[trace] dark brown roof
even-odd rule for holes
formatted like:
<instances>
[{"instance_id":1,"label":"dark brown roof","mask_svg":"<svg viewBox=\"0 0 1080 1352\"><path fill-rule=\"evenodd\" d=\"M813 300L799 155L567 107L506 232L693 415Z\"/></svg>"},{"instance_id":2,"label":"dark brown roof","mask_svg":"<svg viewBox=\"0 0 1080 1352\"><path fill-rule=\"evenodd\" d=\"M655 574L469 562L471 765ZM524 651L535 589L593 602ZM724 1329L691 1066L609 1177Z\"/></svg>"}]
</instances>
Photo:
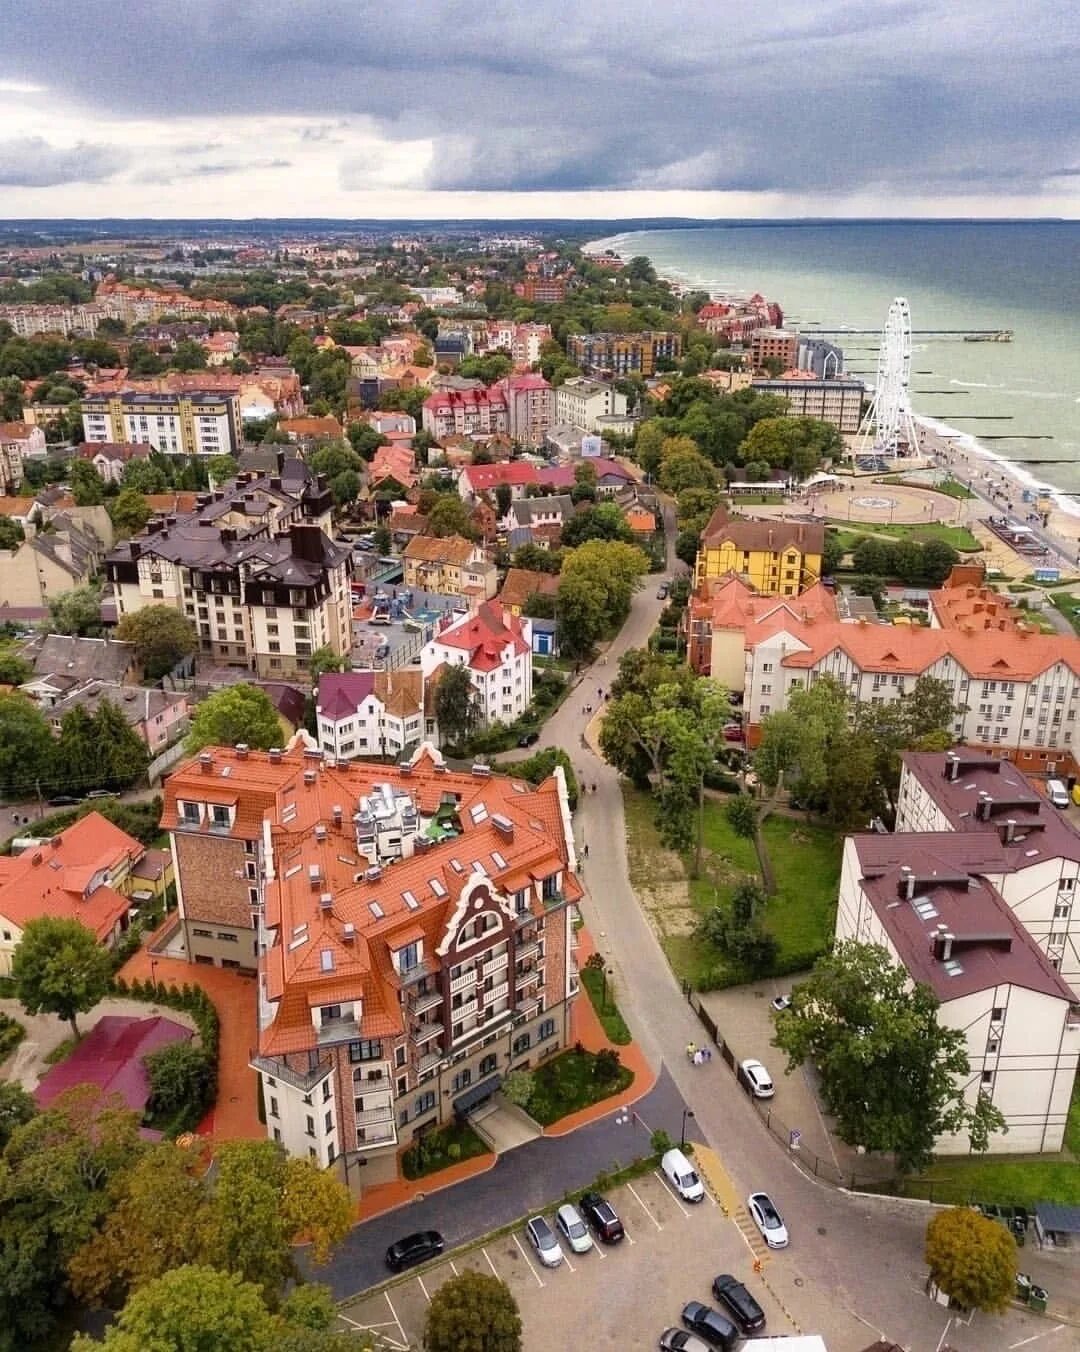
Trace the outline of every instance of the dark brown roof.
<instances>
[{"instance_id":1,"label":"dark brown roof","mask_svg":"<svg viewBox=\"0 0 1080 1352\"><path fill-rule=\"evenodd\" d=\"M706 527L702 537L702 546L716 546L729 539L738 548L748 551L782 551L792 546L804 553L822 554L824 545L824 524L786 521L782 519L763 520L728 514L726 507L720 506L715 510Z\"/></svg>"}]
</instances>

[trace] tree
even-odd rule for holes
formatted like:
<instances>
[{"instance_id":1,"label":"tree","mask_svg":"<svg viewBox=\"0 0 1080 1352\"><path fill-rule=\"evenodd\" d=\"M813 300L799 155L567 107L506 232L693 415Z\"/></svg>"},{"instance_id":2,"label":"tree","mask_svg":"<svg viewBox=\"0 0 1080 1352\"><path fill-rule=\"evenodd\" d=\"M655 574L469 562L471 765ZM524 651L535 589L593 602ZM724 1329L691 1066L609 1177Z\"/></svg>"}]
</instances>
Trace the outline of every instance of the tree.
<instances>
[{"instance_id":1,"label":"tree","mask_svg":"<svg viewBox=\"0 0 1080 1352\"><path fill-rule=\"evenodd\" d=\"M31 1095L18 1083L0 1080L0 1153L2 1153L15 1130L33 1118L37 1111L36 1103Z\"/></svg>"},{"instance_id":2,"label":"tree","mask_svg":"<svg viewBox=\"0 0 1080 1352\"><path fill-rule=\"evenodd\" d=\"M135 488L125 487L108 505L108 513L118 536L135 536L144 528L152 513L152 509L145 496Z\"/></svg>"},{"instance_id":3,"label":"tree","mask_svg":"<svg viewBox=\"0 0 1080 1352\"><path fill-rule=\"evenodd\" d=\"M571 657L586 654L604 633L618 630L629 613L632 598L648 568L648 560L639 548L623 542L594 539L587 541L571 552L564 561L558 591L558 606L561 646Z\"/></svg>"},{"instance_id":4,"label":"tree","mask_svg":"<svg viewBox=\"0 0 1080 1352\"><path fill-rule=\"evenodd\" d=\"M143 669L144 679L152 682L169 673L177 664L193 654L197 646L197 635L193 622L174 608L162 604L147 606L123 616L116 630L118 640L134 643L137 660Z\"/></svg>"},{"instance_id":5,"label":"tree","mask_svg":"<svg viewBox=\"0 0 1080 1352\"><path fill-rule=\"evenodd\" d=\"M162 457L155 452L149 459L130 459L124 469L122 479L123 487L133 489L143 494L153 494L166 492L172 483L172 467L167 462L162 464Z\"/></svg>"},{"instance_id":6,"label":"tree","mask_svg":"<svg viewBox=\"0 0 1080 1352\"><path fill-rule=\"evenodd\" d=\"M441 493L428 514L428 528L431 534L440 537L457 536L467 539L473 538L469 512L460 497L452 493Z\"/></svg>"},{"instance_id":7,"label":"tree","mask_svg":"<svg viewBox=\"0 0 1080 1352\"><path fill-rule=\"evenodd\" d=\"M387 524L379 524L373 532L373 549L377 556L384 557L390 554L393 547L393 536Z\"/></svg>"},{"instance_id":8,"label":"tree","mask_svg":"<svg viewBox=\"0 0 1080 1352\"><path fill-rule=\"evenodd\" d=\"M28 680L33 671L33 666L18 651L12 643L0 643L0 685L18 686Z\"/></svg>"},{"instance_id":9,"label":"tree","mask_svg":"<svg viewBox=\"0 0 1080 1352\"><path fill-rule=\"evenodd\" d=\"M517 1107L527 1108L535 1090L535 1079L532 1072L525 1070L515 1070L507 1074L500 1087L501 1094Z\"/></svg>"},{"instance_id":10,"label":"tree","mask_svg":"<svg viewBox=\"0 0 1080 1352\"><path fill-rule=\"evenodd\" d=\"M564 524L562 532L562 544L572 549L590 539L617 540L632 544L634 535L621 509L616 503L608 502L595 506L583 507Z\"/></svg>"},{"instance_id":11,"label":"tree","mask_svg":"<svg viewBox=\"0 0 1080 1352\"><path fill-rule=\"evenodd\" d=\"M21 524L17 521L7 517L0 517L0 550L15 550L25 539L25 531Z\"/></svg>"},{"instance_id":12,"label":"tree","mask_svg":"<svg viewBox=\"0 0 1080 1352\"><path fill-rule=\"evenodd\" d=\"M85 585L59 594L49 600L49 619L46 623L48 632L84 637L100 637L103 631L101 615L101 593L95 586Z\"/></svg>"},{"instance_id":13,"label":"tree","mask_svg":"<svg viewBox=\"0 0 1080 1352\"><path fill-rule=\"evenodd\" d=\"M744 793L738 793L725 804L725 815L732 828L738 836L751 839L755 837L757 829L757 807L751 795Z\"/></svg>"},{"instance_id":14,"label":"tree","mask_svg":"<svg viewBox=\"0 0 1080 1352\"><path fill-rule=\"evenodd\" d=\"M265 692L259 688L241 683L215 692L197 707L186 744L188 751L195 752L209 745L234 746L243 742L254 749L267 750L282 743L282 729L276 710Z\"/></svg>"},{"instance_id":15,"label":"tree","mask_svg":"<svg viewBox=\"0 0 1080 1352\"><path fill-rule=\"evenodd\" d=\"M55 744L52 779L58 786L72 786L83 785L102 786L104 760L101 747L97 744L94 718L84 705L75 705L62 716L60 734Z\"/></svg>"},{"instance_id":16,"label":"tree","mask_svg":"<svg viewBox=\"0 0 1080 1352\"><path fill-rule=\"evenodd\" d=\"M69 481L76 506L85 506L100 505L104 500L104 483L94 466L89 460L77 459L72 463L69 475Z\"/></svg>"},{"instance_id":17,"label":"tree","mask_svg":"<svg viewBox=\"0 0 1080 1352\"><path fill-rule=\"evenodd\" d=\"M204 1049L189 1042L179 1041L168 1045L144 1058L151 1089L150 1110L158 1118L168 1118L183 1111L196 1120L200 1120L213 1101L216 1080L215 1067Z\"/></svg>"},{"instance_id":18,"label":"tree","mask_svg":"<svg viewBox=\"0 0 1080 1352\"><path fill-rule=\"evenodd\" d=\"M838 532L827 528L825 532L822 561L822 568L824 576L829 576L835 573L842 563L845 551L842 546Z\"/></svg>"},{"instance_id":19,"label":"tree","mask_svg":"<svg viewBox=\"0 0 1080 1352\"><path fill-rule=\"evenodd\" d=\"M788 470L798 480L806 478L824 461L838 458L844 454L843 440L838 430L830 424L813 418L780 416L762 418L750 430L741 448L744 462L761 461L771 467Z\"/></svg>"},{"instance_id":20,"label":"tree","mask_svg":"<svg viewBox=\"0 0 1080 1352\"><path fill-rule=\"evenodd\" d=\"M497 517L501 520L509 513L513 498L512 489L509 484L497 484L495 490L495 501Z\"/></svg>"},{"instance_id":21,"label":"tree","mask_svg":"<svg viewBox=\"0 0 1080 1352\"><path fill-rule=\"evenodd\" d=\"M317 687L321 676L326 673L340 673L348 670L349 666L348 658L338 654L326 644L316 649L310 659L308 669L313 689Z\"/></svg>"},{"instance_id":22,"label":"tree","mask_svg":"<svg viewBox=\"0 0 1080 1352\"><path fill-rule=\"evenodd\" d=\"M92 931L77 920L51 916L43 916L27 921L12 960L12 971L18 999L28 1013L54 1013L68 1022L76 1039L80 1036L76 1016L93 1008L107 993L112 973L111 957Z\"/></svg>"},{"instance_id":23,"label":"tree","mask_svg":"<svg viewBox=\"0 0 1080 1352\"><path fill-rule=\"evenodd\" d=\"M172 368L182 372L205 368L207 363L207 356L205 348L195 340L189 339L182 339L177 343L169 363Z\"/></svg>"},{"instance_id":24,"label":"tree","mask_svg":"<svg viewBox=\"0 0 1080 1352\"><path fill-rule=\"evenodd\" d=\"M522 1323L516 1301L507 1285L493 1275L467 1270L443 1283L432 1298L426 1316L423 1345L426 1352L520 1352L522 1345Z\"/></svg>"},{"instance_id":25,"label":"tree","mask_svg":"<svg viewBox=\"0 0 1080 1352\"><path fill-rule=\"evenodd\" d=\"M716 472L710 461L703 456L695 443L688 437L677 437L666 440L663 445L658 479L661 489L676 496L687 488L711 488L715 486Z\"/></svg>"},{"instance_id":26,"label":"tree","mask_svg":"<svg viewBox=\"0 0 1080 1352\"><path fill-rule=\"evenodd\" d=\"M128 722L119 706L105 698L99 704L93 719L93 737L98 749L101 768L101 787L127 788L145 772L149 758L147 746Z\"/></svg>"},{"instance_id":27,"label":"tree","mask_svg":"<svg viewBox=\"0 0 1080 1352\"><path fill-rule=\"evenodd\" d=\"M239 464L235 457L225 454L210 457L206 467L209 475L216 485L221 485L235 479L239 471Z\"/></svg>"},{"instance_id":28,"label":"tree","mask_svg":"<svg viewBox=\"0 0 1080 1352\"><path fill-rule=\"evenodd\" d=\"M461 744L475 728L478 720L477 708L470 669L463 665L451 666L441 674L435 692L435 712L437 724L444 744Z\"/></svg>"},{"instance_id":29,"label":"tree","mask_svg":"<svg viewBox=\"0 0 1080 1352\"><path fill-rule=\"evenodd\" d=\"M336 505L340 508L356 501L361 487L360 475L354 469L347 469L331 477L328 484Z\"/></svg>"},{"instance_id":30,"label":"tree","mask_svg":"<svg viewBox=\"0 0 1080 1352\"><path fill-rule=\"evenodd\" d=\"M47 781L53 767L55 746L50 728L38 706L19 692L0 694L0 793L17 800L35 793L43 780Z\"/></svg>"},{"instance_id":31,"label":"tree","mask_svg":"<svg viewBox=\"0 0 1080 1352\"><path fill-rule=\"evenodd\" d=\"M845 941L819 960L808 978L793 989L791 1007L778 1016L773 1043L787 1054L789 1071L809 1060L818 1068L826 1109L836 1118L840 1137L853 1146L894 1153L901 1172L924 1167L932 1157L935 1140L941 1135L968 1132L973 1152L986 1151L991 1131L1003 1129L1003 1118L982 1094L973 1106L965 1100L963 1086L970 1072L964 1031L941 1027L936 1016L940 1003L928 985L911 983L905 968L896 965L883 947Z\"/></svg>"},{"instance_id":32,"label":"tree","mask_svg":"<svg viewBox=\"0 0 1080 1352\"><path fill-rule=\"evenodd\" d=\"M17 421L21 419L24 401L23 388L23 381L16 375L8 375L0 377L0 421Z\"/></svg>"},{"instance_id":33,"label":"tree","mask_svg":"<svg viewBox=\"0 0 1080 1352\"><path fill-rule=\"evenodd\" d=\"M959 562L959 555L955 549L943 540L929 539L922 544L922 575L928 586L936 587L942 586L955 565Z\"/></svg>"},{"instance_id":34,"label":"tree","mask_svg":"<svg viewBox=\"0 0 1080 1352\"><path fill-rule=\"evenodd\" d=\"M358 474L362 470L364 462L348 442L340 441L332 441L318 448L311 454L309 462L311 470L316 474L326 475L329 481L348 470Z\"/></svg>"},{"instance_id":35,"label":"tree","mask_svg":"<svg viewBox=\"0 0 1080 1352\"><path fill-rule=\"evenodd\" d=\"M640 467L649 475L655 475L659 470L664 442L670 434L659 419L650 419L641 423L637 429L634 442L634 455Z\"/></svg>"},{"instance_id":36,"label":"tree","mask_svg":"<svg viewBox=\"0 0 1080 1352\"><path fill-rule=\"evenodd\" d=\"M927 1225L924 1256L931 1280L961 1307L999 1314L1007 1308L1014 1294L1016 1281L1017 1247L1014 1237L1005 1226L972 1208L959 1207L939 1212Z\"/></svg>"}]
</instances>

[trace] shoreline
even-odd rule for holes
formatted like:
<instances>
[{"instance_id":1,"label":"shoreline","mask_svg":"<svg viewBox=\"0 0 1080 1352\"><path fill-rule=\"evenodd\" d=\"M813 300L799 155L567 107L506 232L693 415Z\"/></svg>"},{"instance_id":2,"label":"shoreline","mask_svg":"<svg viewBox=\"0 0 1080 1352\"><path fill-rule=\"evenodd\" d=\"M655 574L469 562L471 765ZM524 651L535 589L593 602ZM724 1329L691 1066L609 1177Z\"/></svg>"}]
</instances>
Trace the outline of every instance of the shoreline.
<instances>
[{"instance_id":1,"label":"shoreline","mask_svg":"<svg viewBox=\"0 0 1080 1352\"><path fill-rule=\"evenodd\" d=\"M973 434L956 428L940 419L915 412L914 418L917 425L948 447L950 454L959 458L970 480L1013 485L1002 489L1006 496L1021 499L1015 510L1019 524L1024 524L1023 492L1031 492L1050 500L1052 507L1047 530L1061 542L1059 547L1080 557L1080 494L1072 495L1038 478L1027 468L990 449ZM617 234L586 242L581 247L582 252L611 250L624 259L631 256L625 242L616 247L615 241L652 232L637 230ZM656 276L677 288L695 289L694 278L659 269ZM748 294L733 292L716 293L726 298L748 299Z\"/></svg>"}]
</instances>

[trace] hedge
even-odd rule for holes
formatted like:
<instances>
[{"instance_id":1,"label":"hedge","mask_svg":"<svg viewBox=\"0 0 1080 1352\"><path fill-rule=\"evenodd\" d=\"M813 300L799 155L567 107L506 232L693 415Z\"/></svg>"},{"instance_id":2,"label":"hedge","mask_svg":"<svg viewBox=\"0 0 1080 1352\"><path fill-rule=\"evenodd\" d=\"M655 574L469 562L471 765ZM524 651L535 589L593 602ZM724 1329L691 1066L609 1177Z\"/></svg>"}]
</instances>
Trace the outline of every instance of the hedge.
<instances>
[{"instance_id":1,"label":"hedge","mask_svg":"<svg viewBox=\"0 0 1080 1352\"><path fill-rule=\"evenodd\" d=\"M0 1061L5 1060L23 1040L26 1034L24 1026L17 1020L3 1013L0 1013Z\"/></svg>"}]
</instances>

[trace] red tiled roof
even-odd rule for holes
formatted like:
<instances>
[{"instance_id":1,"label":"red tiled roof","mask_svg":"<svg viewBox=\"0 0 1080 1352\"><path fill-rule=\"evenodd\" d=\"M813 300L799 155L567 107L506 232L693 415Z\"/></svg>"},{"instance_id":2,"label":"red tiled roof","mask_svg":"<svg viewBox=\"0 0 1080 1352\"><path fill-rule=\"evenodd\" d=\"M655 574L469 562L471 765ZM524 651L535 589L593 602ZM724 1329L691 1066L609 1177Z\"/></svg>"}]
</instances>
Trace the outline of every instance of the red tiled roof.
<instances>
[{"instance_id":1,"label":"red tiled roof","mask_svg":"<svg viewBox=\"0 0 1080 1352\"><path fill-rule=\"evenodd\" d=\"M81 1084L94 1084L108 1094L118 1094L127 1108L138 1113L144 1110L150 1095L150 1080L143 1061L147 1055L173 1043L191 1040L193 1031L170 1019L158 1016L144 1019L107 1015L103 1016L66 1059L52 1068L36 1088L34 1096L39 1107L45 1108L68 1089Z\"/></svg>"},{"instance_id":2,"label":"red tiled roof","mask_svg":"<svg viewBox=\"0 0 1080 1352\"><path fill-rule=\"evenodd\" d=\"M470 465L463 472L469 486L474 493L479 493L493 489L499 485L524 486L540 483L540 475L535 466L525 461L510 461L493 464Z\"/></svg>"}]
</instances>

